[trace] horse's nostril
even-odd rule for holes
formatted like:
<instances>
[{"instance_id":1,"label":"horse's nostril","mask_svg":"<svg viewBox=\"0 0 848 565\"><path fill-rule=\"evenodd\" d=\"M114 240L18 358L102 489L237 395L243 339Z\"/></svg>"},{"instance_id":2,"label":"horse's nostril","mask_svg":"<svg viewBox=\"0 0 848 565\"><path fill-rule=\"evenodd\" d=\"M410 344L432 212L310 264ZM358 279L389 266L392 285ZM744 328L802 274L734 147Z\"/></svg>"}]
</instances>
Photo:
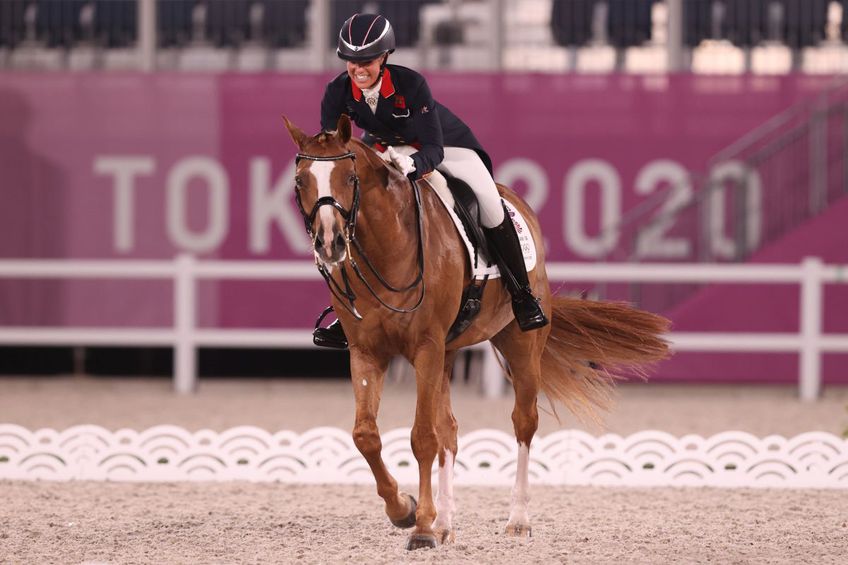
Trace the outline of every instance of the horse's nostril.
<instances>
[{"instance_id":1,"label":"horse's nostril","mask_svg":"<svg viewBox=\"0 0 848 565\"><path fill-rule=\"evenodd\" d=\"M314 245L315 249L320 249L324 244L323 239L319 234L315 239Z\"/></svg>"},{"instance_id":2,"label":"horse's nostril","mask_svg":"<svg viewBox=\"0 0 848 565\"><path fill-rule=\"evenodd\" d=\"M345 248L345 240L342 234L338 233L334 241L336 248L340 250Z\"/></svg>"}]
</instances>

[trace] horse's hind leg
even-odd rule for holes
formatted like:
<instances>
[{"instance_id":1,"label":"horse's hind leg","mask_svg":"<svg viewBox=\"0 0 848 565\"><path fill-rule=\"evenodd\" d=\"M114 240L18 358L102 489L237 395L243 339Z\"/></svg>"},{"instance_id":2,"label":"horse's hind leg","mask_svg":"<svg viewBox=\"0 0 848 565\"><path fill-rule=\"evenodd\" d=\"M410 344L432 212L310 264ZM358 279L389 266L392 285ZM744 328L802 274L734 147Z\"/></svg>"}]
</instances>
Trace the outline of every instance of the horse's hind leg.
<instances>
[{"instance_id":1,"label":"horse's hind leg","mask_svg":"<svg viewBox=\"0 0 848 565\"><path fill-rule=\"evenodd\" d=\"M529 495L529 449L538 426L537 396L541 385L541 353L544 346L547 330L522 333L513 322L492 340L509 364L515 395L515 402L512 418L518 446L518 456L516 474L512 495L510 515L505 531L508 535L528 537L532 534L528 513Z\"/></svg>"},{"instance_id":2,"label":"horse's hind leg","mask_svg":"<svg viewBox=\"0 0 848 565\"><path fill-rule=\"evenodd\" d=\"M438 541L442 543L453 543L455 539L455 532L452 525L453 516L455 509L453 493L453 480L454 466L457 450L457 424L452 411L450 396L450 379L456 355L455 351L446 353L444 365L443 377L440 391L441 399L437 400L437 411L436 430L439 441L439 454L438 493L436 499L436 506L437 516L433 526L434 532Z\"/></svg>"},{"instance_id":3,"label":"horse's hind leg","mask_svg":"<svg viewBox=\"0 0 848 565\"><path fill-rule=\"evenodd\" d=\"M385 512L396 527L409 528L415 524L416 502L410 495L399 492L397 482L388 471L381 456L382 445L376 421L385 374L388 364L388 359L379 359L352 347L350 355L352 383L356 402L356 411L353 441L366 460L376 480L378 493L385 502Z\"/></svg>"}]
</instances>

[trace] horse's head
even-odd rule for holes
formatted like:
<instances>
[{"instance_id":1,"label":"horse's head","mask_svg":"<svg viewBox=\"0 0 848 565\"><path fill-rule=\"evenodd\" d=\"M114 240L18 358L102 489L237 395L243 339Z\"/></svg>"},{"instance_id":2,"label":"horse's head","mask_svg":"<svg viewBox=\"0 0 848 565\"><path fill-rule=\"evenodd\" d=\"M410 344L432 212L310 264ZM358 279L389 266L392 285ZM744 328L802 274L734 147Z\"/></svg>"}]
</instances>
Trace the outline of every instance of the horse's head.
<instances>
[{"instance_id":1,"label":"horse's head","mask_svg":"<svg viewBox=\"0 0 848 565\"><path fill-rule=\"evenodd\" d=\"M351 128L350 119L345 115L341 115L335 132L323 132L310 137L284 117L286 126L298 149L295 178L297 201L306 224L307 231L312 239L314 249L317 259L326 265L335 265L345 260L347 252L347 234L355 225L359 201L359 180L356 172L354 152L350 148Z\"/></svg>"}]
</instances>

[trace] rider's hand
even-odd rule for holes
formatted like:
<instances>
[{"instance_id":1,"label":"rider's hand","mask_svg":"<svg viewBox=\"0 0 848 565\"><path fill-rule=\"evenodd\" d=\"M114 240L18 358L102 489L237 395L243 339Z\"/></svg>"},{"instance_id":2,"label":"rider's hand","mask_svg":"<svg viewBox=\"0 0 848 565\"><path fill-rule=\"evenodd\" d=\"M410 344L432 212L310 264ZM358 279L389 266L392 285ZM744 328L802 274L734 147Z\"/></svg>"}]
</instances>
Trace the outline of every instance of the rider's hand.
<instances>
[{"instance_id":1,"label":"rider's hand","mask_svg":"<svg viewBox=\"0 0 848 565\"><path fill-rule=\"evenodd\" d=\"M393 147L389 146L387 151L389 158L396 168L405 176L416 170L414 160L410 157L397 152Z\"/></svg>"}]
</instances>

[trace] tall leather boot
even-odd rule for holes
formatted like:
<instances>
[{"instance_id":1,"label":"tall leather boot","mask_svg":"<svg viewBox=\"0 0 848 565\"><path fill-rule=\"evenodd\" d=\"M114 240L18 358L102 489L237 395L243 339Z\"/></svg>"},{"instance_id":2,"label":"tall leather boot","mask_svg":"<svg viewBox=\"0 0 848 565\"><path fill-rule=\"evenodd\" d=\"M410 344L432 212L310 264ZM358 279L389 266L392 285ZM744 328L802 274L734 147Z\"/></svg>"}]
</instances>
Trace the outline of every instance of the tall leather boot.
<instances>
[{"instance_id":1,"label":"tall leather boot","mask_svg":"<svg viewBox=\"0 0 848 565\"><path fill-rule=\"evenodd\" d=\"M348 349L348 342L346 336L340 323L337 319L327 327L316 327L313 332L313 343L317 346L338 349Z\"/></svg>"},{"instance_id":2,"label":"tall leather boot","mask_svg":"<svg viewBox=\"0 0 848 565\"><path fill-rule=\"evenodd\" d=\"M527 331L546 326L549 322L537 299L533 295L530 287L519 240L512 221L506 209L504 221L500 225L493 228L483 228L486 235L489 249L501 272L501 277L512 297L512 307L517 323L522 331Z\"/></svg>"}]
</instances>

